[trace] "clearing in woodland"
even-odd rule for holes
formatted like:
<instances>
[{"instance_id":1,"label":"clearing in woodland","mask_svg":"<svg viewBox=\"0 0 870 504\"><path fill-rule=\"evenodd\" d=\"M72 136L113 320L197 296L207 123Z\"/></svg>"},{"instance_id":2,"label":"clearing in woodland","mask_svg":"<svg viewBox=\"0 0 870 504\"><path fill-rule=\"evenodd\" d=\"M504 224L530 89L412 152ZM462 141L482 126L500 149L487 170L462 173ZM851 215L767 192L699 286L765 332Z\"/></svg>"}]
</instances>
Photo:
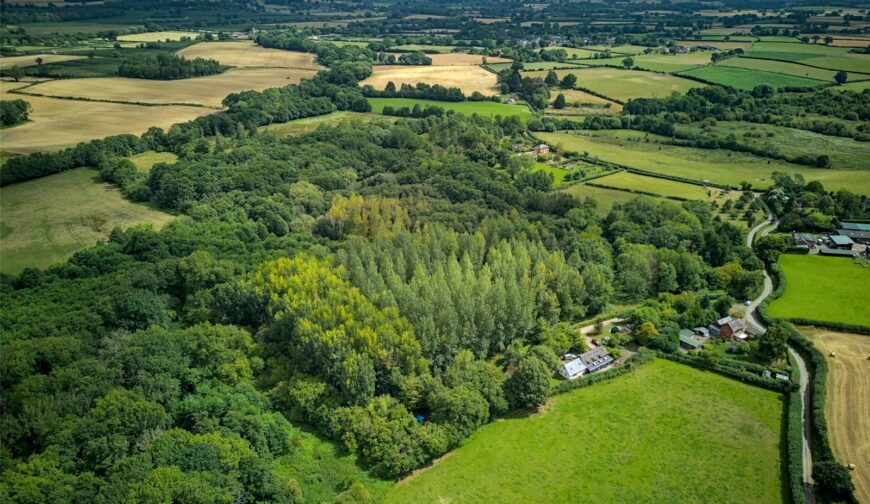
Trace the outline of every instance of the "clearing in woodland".
<instances>
[{"instance_id":1,"label":"clearing in woodland","mask_svg":"<svg viewBox=\"0 0 870 504\"><path fill-rule=\"evenodd\" d=\"M781 460L783 399L780 394L752 386L719 375L663 360L656 360L627 375L555 397L539 413L508 418L483 427L446 458L398 483L384 501L390 503L540 502L544 495L547 502L757 502L774 503L783 501Z\"/></svg>"},{"instance_id":2,"label":"clearing in woodland","mask_svg":"<svg viewBox=\"0 0 870 504\"><path fill-rule=\"evenodd\" d=\"M855 471L850 471L859 502L870 502L870 427L870 336L866 335L838 332L808 326L799 328L826 357L828 365L826 388L825 415L827 421L829 438L835 455L843 465L855 464Z\"/></svg>"}]
</instances>

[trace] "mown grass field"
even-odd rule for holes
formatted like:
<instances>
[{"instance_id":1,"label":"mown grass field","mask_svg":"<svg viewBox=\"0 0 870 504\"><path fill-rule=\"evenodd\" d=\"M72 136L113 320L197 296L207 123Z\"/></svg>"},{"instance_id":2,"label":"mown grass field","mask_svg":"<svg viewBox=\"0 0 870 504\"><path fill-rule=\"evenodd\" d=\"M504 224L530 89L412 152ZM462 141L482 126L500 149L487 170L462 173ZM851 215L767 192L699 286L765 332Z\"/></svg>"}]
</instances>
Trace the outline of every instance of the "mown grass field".
<instances>
[{"instance_id":1,"label":"mown grass field","mask_svg":"<svg viewBox=\"0 0 870 504\"><path fill-rule=\"evenodd\" d=\"M870 156L870 144L845 137L828 136L804 130L773 125L732 121L721 121L712 126L707 125L702 130L698 123L687 125L678 125L678 130L706 136L714 135L723 139L733 133L739 142L772 153L779 153L793 158L799 156L818 156L821 152L830 157L832 168L843 169L867 169L867 160Z\"/></svg>"},{"instance_id":2,"label":"mown grass field","mask_svg":"<svg viewBox=\"0 0 870 504\"><path fill-rule=\"evenodd\" d=\"M590 186L583 183L568 186L561 191L571 195L582 201L588 198L594 199L597 204L597 213L602 216L607 215L615 204L619 204L626 203L636 198L650 198L658 201L662 201L662 199L650 196L633 194L628 192L619 190Z\"/></svg>"},{"instance_id":3,"label":"mown grass field","mask_svg":"<svg viewBox=\"0 0 870 504\"><path fill-rule=\"evenodd\" d=\"M715 66L723 66L741 68L789 75L828 82L833 82L837 71L812 67L796 63L748 58L737 57L739 58L731 58L718 62ZM848 76L848 81L854 81L870 79L870 75L851 73Z\"/></svg>"},{"instance_id":4,"label":"mown grass field","mask_svg":"<svg viewBox=\"0 0 870 504\"><path fill-rule=\"evenodd\" d=\"M58 150L81 142L124 133L140 135L153 126L167 129L173 124L190 120L216 111L208 108L185 106L168 106L150 107L124 104L78 101L8 93L7 91L24 84L3 82L0 86L0 100L24 99L31 104L29 122L2 130L2 150L17 153Z\"/></svg>"},{"instance_id":5,"label":"mown grass field","mask_svg":"<svg viewBox=\"0 0 870 504\"><path fill-rule=\"evenodd\" d=\"M704 84L675 76L642 71L613 68L589 68L574 70L557 70L560 79L571 72L578 77L577 86L591 90L604 96L624 102L632 98L649 97L667 97L673 92L684 93L692 88L706 86ZM523 76L536 77L546 77L546 71L523 72Z\"/></svg>"},{"instance_id":6,"label":"mown grass field","mask_svg":"<svg viewBox=\"0 0 870 504\"><path fill-rule=\"evenodd\" d=\"M858 72L870 72L870 55L849 53L849 47L832 47L819 44L801 44L777 42L760 42L753 45L751 49L747 51L747 56L751 57L789 61L794 61L809 65L835 70L840 70Z\"/></svg>"},{"instance_id":7,"label":"mown grass field","mask_svg":"<svg viewBox=\"0 0 870 504\"><path fill-rule=\"evenodd\" d=\"M155 32L148 32L118 36L116 40L128 42L160 42L169 40L174 41L180 40L185 37L195 39L201 35L200 33L187 31L159 31Z\"/></svg>"},{"instance_id":8,"label":"mown grass field","mask_svg":"<svg viewBox=\"0 0 870 504\"><path fill-rule=\"evenodd\" d=\"M70 97L131 103L160 104L192 104L215 108L219 108L223 99L231 93L249 90L259 91L267 88L280 87L299 82L302 78L314 76L315 70L280 68L252 68L250 69L233 69L221 74L180 80L164 81L118 77L55 80L42 83L29 87L25 92L53 97Z\"/></svg>"},{"instance_id":9,"label":"mown grass field","mask_svg":"<svg viewBox=\"0 0 870 504\"><path fill-rule=\"evenodd\" d=\"M779 73L761 71L722 65L716 65L687 70L679 74L702 79L717 84L744 90L751 90L758 85L766 84L775 88L792 87L811 88L824 84L824 81ZM778 62L770 62L774 65Z\"/></svg>"},{"instance_id":10,"label":"mown grass field","mask_svg":"<svg viewBox=\"0 0 870 504\"><path fill-rule=\"evenodd\" d=\"M593 184L631 191L640 191L654 194L660 196L693 200L708 200L708 189L701 186L627 172L624 171L592 180Z\"/></svg>"},{"instance_id":11,"label":"mown grass field","mask_svg":"<svg viewBox=\"0 0 870 504\"><path fill-rule=\"evenodd\" d=\"M434 106L442 108L446 111L453 111L468 114L475 114L492 117L497 115L506 116L516 116L527 118L532 115L527 106L519 104L511 105L488 101L475 102L471 101L457 102L449 102L430 100L406 98L367 98L372 106L372 111L380 114L387 105L396 108L406 107L413 108L416 104L421 107Z\"/></svg>"},{"instance_id":12,"label":"mown grass field","mask_svg":"<svg viewBox=\"0 0 870 504\"><path fill-rule=\"evenodd\" d=\"M642 54L632 57L635 63L635 69L648 70L660 72L678 72L710 64L711 61L709 53L701 52L693 52L682 54ZM582 62L591 66L598 66L611 65L622 66L625 56L611 57L613 58L587 60Z\"/></svg>"},{"instance_id":13,"label":"mown grass field","mask_svg":"<svg viewBox=\"0 0 870 504\"><path fill-rule=\"evenodd\" d=\"M772 172L777 171L802 174L808 180L820 180L828 190L847 189L853 190L857 187L870 187L870 170L817 169L756 156L751 154L721 150L663 145L655 142L655 136L650 134L650 141L644 141L645 134L628 130L611 130L585 134L563 133L536 133L537 137L555 148L581 153L585 152L604 161L658 173L701 181L706 180L714 183L738 186L743 181L749 182L756 188L768 188L772 183Z\"/></svg>"},{"instance_id":14,"label":"mown grass field","mask_svg":"<svg viewBox=\"0 0 870 504\"><path fill-rule=\"evenodd\" d=\"M870 336L858 334L831 331L820 328L803 326L798 329L826 356L828 367L826 386L825 416L827 421L829 438L835 455L840 463L844 465L855 463L855 470L850 472L856 488L856 495L859 502L870 502L870 465L853 462L870 460L870 374L867 370L867 359L870 354Z\"/></svg>"},{"instance_id":15,"label":"mown grass field","mask_svg":"<svg viewBox=\"0 0 870 504\"><path fill-rule=\"evenodd\" d=\"M778 261L785 274L786 280L786 287L782 296L771 303L769 309L770 316L781 318L799 318L816 321L845 323L870 327L870 304L867 297L867 289L870 284L870 267L860 265L850 258L830 257L783 254Z\"/></svg>"},{"instance_id":16,"label":"mown grass field","mask_svg":"<svg viewBox=\"0 0 870 504\"><path fill-rule=\"evenodd\" d=\"M635 373L556 397L538 414L497 421L477 431L465 444L435 464L399 482L386 497L385 503L409 503L542 502L557 503L750 502L781 503L783 499L780 453L783 401L780 395L718 375L658 359L638 369Z\"/></svg>"},{"instance_id":17,"label":"mown grass field","mask_svg":"<svg viewBox=\"0 0 870 504\"><path fill-rule=\"evenodd\" d=\"M460 89L467 95L477 91L487 95L497 94L497 78L495 74L480 67L472 65L456 66L416 66L378 65L373 67L373 74L359 84L362 85L371 84L375 89L382 90L391 81L398 87L404 83L415 85L420 81L431 85L440 84L446 87L456 87Z\"/></svg>"},{"instance_id":18,"label":"mown grass field","mask_svg":"<svg viewBox=\"0 0 870 504\"><path fill-rule=\"evenodd\" d=\"M316 63L314 54L261 47L249 41L239 41L237 42L203 42L185 48L177 52L178 55L189 59L197 58L214 59L225 65L244 67L276 67L314 69L324 68Z\"/></svg>"},{"instance_id":19,"label":"mown grass field","mask_svg":"<svg viewBox=\"0 0 870 504\"><path fill-rule=\"evenodd\" d=\"M53 263L65 260L77 250L92 245L105 238L115 226L124 228L137 224L148 223L160 228L174 217L147 206L127 201L114 186L99 181L97 171L87 168L80 168L1 188L0 190L0 269L3 273L16 274L26 267L47 267Z\"/></svg>"},{"instance_id":20,"label":"mown grass field","mask_svg":"<svg viewBox=\"0 0 870 504\"><path fill-rule=\"evenodd\" d=\"M127 158L136 166L136 168L140 171L148 173L154 165L160 163L165 163L169 164L177 162L177 155L171 152L165 152L147 151Z\"/></svg>"}]
</instances>

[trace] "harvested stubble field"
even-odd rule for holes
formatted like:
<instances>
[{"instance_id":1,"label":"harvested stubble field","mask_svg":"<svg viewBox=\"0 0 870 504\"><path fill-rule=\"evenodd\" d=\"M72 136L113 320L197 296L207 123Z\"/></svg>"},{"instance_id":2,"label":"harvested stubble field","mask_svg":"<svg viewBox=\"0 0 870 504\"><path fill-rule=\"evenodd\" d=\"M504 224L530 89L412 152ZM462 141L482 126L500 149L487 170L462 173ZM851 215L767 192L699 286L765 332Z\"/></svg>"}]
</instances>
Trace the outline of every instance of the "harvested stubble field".
<instances>
[{"instance_id":1,"label":"harvested stubble field","mask_svg":"<svg viewBox=\"0 0 870 504\"><path fill-rule=\"evenodd\" d=\"M825 414L827 420L829 437L835 455L843 465L855 464L855 470L850 472L856 488L856 494L859 502L870 502L870 336L857 334L836 332L814 327L800 327L800 329L827 358L828 370L826 385L826 395ZM833 358L831 352L836 353Z\"/></svg>"},{"instance_id":2,"label":"harvested stubble field","mask_svg":"<svg viewBox=\"0 0 870 504\"><path fill-rule=\"evenodd\" d=\"M148 32L118 36L116 40L128 42L160 42L169 40L172 41L178 41L185 37L188 37L194 39L201 35L200 33L187 31L160 31L158 32Z\"/></svg>"},{"instance_id":3,"label":"harvested stubble field","mask_svg":"<svg viewBox=\"0 0 870 504\"><path fill-rule=\"evenodd\" d=\"M373 67L373 74L359 84L363 85L370 84L376 89L383 89L391 80L397 87L404 83L414 85L420 82L426 83L431 85L440 84L446 87L458 87L467 95L478 91L488 96L497 93L496 85L497 79L496 75L478 66L414 66L381 65Z\"/></svg>"},{"instance_id":4,"label":"harvested stubble field","mask_svg":"<svg viewBox=\"0 0 870 504\"><path fill-rule=\"evenodd\" d=\"M23 99L30 103L31 111L27 122L17 126L0 130L0 144L4 151L19 153L57 150L75 145L80 142L126 133L140 135L153 126L166 129L173 124L187 121L215 111L202 107L180 106L143 106L50 98L9 93L5 91L25 84L4 82L0 87L4 91L0 96L4 100Z\"/></svg>"},{"instance_id":5,"label":"harvested stubble field","mask_svg":"<svg viewBox=\"0 0 870 504\"><path fill-rule=\"evenodd\" d=\"M261 47L249 41L241 41L237 42L204 42L190 46L178 51L178 55L189 59L198 58L213 59L225 65L241 67L271 67L313 69L320 69L324 68L316 63L314 54Z\"/></svg>"},{"instance_id":6,"label":"harvested stubble field","mask_svg":"<svg viewBox=\"0 0 870 504\"><path fill-rule=\"evenodd\" d=\"M46 267L55 262L63 261L79 249L93 245L99 240L105 239L114 227L126 227L147 222L159 227L173 219L171 215L124 199L118 189L111 185L98 181L98 171L87 168L78 168L61 173L0 188L0 269L3 273L16 274L26 267Z\"/></svg>"},{"instance_id":7,"label":"harvested stubble field","mask_svg":"<svg viewBox=\"0 0 870 504\"><path fill-rule=\"evenodd\" d=\"M489 63L497 64L502 63L510 63L513 61L508 58L487 56L464 53L448 53L444 54L430 54L426 55L432 60L432 66L454 66L481 65L485 59Z\"/></svg>"},{"instance_id":8,"label":"harvested stubble field","mask_svg":"<svg viewBox=\"0 0 870 504\"><path fill-rule=\"evenodd\" d=\"M299 82L302 78L313 76L316 70L269 68L264 69L234 69L218 75L171 81L164 81L118 77L56 80L38 84L27 89L26 92L54 97L68 97L131 103L160 104L193 104L220 109L222 100L231 93L249 90L259 91L267 88L280 87Z\"/></svg>"},{"instance_id":9,"label":"harvested stubble field","mask_svg":"<svg viewBox=\"0 0 870 504\"><path fill-rule=\"evenodd\" d=\"M578 77L578 85L610 98L625 102L633 98L667 97L673 92L684 93L693 88L706 86L704 84L675 76L644 71L613 68L592 68L573 70L557 70L556 72L560 79L566 75L572 73ZM535 77L546 77L547 71L522 72L524 76Z\"/></svg>"},{"instance_id":10,"label":"harvested stubble field","mask_svg":"<svg viewBox=\"0 0 870 504\"><path fill-rule=\"evenodd\" d=\"M0 70L7 70L16 66L23 67L35 66L39 63L35 62L37 58L42 58L42 63L47 64L73 60L84 59L86 56L52 54L34 54L30 55L14 56L0 58Z\"/></svg>"}]
</instances>

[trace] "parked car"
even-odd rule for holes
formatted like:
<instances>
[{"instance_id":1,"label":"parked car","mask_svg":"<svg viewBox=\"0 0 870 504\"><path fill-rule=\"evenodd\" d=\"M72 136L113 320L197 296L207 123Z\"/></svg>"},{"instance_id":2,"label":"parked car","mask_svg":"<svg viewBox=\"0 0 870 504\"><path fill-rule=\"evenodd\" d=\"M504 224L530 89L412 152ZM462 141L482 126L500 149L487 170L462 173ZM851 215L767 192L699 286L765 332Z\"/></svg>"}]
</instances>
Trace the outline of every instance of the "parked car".
<instances>
[{"instance_id":1,"label":"parked car","mask_svg":"<svg viewBox=\"0 0 870 504\"><path fill-rule=\"evenodd\" d=\"M750 306L752 303L752 301L750 300L745 300L744 303L745 306Z\"/></svg>"}]
</instances>

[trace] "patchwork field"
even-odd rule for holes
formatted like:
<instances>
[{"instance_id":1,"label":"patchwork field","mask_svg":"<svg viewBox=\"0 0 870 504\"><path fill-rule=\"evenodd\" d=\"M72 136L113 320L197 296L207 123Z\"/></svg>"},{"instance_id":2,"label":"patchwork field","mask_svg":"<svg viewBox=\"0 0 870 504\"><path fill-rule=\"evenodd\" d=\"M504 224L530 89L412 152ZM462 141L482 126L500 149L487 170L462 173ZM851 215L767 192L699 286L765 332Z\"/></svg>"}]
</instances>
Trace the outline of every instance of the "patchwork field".
<instances>
[{"instance_id":1,"label":"patchwork field","mask_svg":"<svg viewBox=\"0 0 870 504\"><path fill-rule=\"evenodd\" d=\"M370 84L376 89L383 89L391 80L397 87L404 83L412 85L422 82L432 85L440 84L446 87L459 87L466 95L478 91L486 95L491 95L497 92L496 86L497 80L496 75L478 66L413 66L379 65L373 67L373 74L359 84L363 85Z\"/></svg>"},{"instance_id":2,"label":"patchwork field","mask_svg":"<svg viewBox=\"0 0 870 504\"><path fill-rule=\"evenodd\" d=\"M713 83L745 90L750 90L759 85L766 84L775 88L794 87L811 88L825 83L823 81L779 73L754 70L729 66L721 66L717 65L693 69L681 72L682 75L699 78ZM778 62L769 62L775 65Z\"/></svg>"},{"instance_id":3,"label":"patchwork field","mask_svg":"<svg viewBox=\"0 0 870 504\"><path fill-rule=\"evenodd\" d=\"M166 129L173 124L187 121L215 111L211 109L188 106L168 106L150 107L133 105L70 100L13 94L5 92L23 84L0 83L0 99L24 99L30 103L31 109L28 122L14 127L0 130L0 143L3 151L22 153L57 150L75 145L80 142L125 133L140 135L153 126Z\"/></svg>"},{"instance_id":4,"label":"patchwork field","mask_svg":"<svg viewBox=\"0 0 870 504\"><path fill-rule=\"evenodd\" d=\"M665 97L674 92L684 93L692 88L705 86L704 84L674 76L643 71L612 68L590 68L575 70L557 70L560 79L571 72L578 77L577 86L588 89L607 97L624 102L632 98L649 97ZM547 72L543 71L523 72L523 76L538 77L545 77Z\"/></svg>"},{"instance_id":5,"label":"patchwork field","mask_svg":"<svg viewBox=\"0 0 870 504\"><path fill-rule=\"evenodd\" d=\"M718 62L715 66L725 66L756 70L773 73L777 73L812 79L829 82L833 82L837 71L808 66L796 63L748 58L731 58ZM870 75L857 73L848 73L848 81L854 81L870 79Z\"/></svg>"},{"instance_id":6,"label":"patchwork field","mask_svg":"<svg viewBox=\"0 0 870 504\"><path fill-rule=\"evenodd\" d=\"M818 349L826 356L828 367L826 386L825 416L827 421L829 438L835 455L843 465L855 464L855 470L850 472L856 488L856 495L859 502L870 502L870 450L870 359L870 336L857 334L836 332L814 327L799 327L800 332L809 338Z\"/></svg>"},{"instance_id":7,"label":"patchwork field","mask_svg":"<svg viewBox=\"0 0 870 504\"><path fill-rule=\"evenodd\" d=\"M3 273L16 274L26 267L44 267L67 258L78 249L95 244L99 239L105 239L112 228L147 223L160 227L173 219L170 215L124 199L114 186L99 181L96 170L79 168L61 173L5 187L0 190L0 269Z\"/></svg>"},{"instance_id":8,"label":"patchwork field","mask_svg":"<svg viewBox=\"0 0 870 504\"><path fill-rule=\"evenodd\" d=\"M446 111L453 111L468 114L476 114L484 116L519 116L525 118L531 117L531 113L525 105L511 105L488 101L474 102L470 101L458 102L449 102L407 98L369 98L373 112L381 113L386 105L396 108L406 107L413 108L416 104L421 107L434 106L442 108Z\"/></svg>"},{"instance_id":9,"label":"patchwork field","mask_svg":"<svg viewBox=\"0 0 870 504\"><path fill-rule=\"evenodd\" d=\"M178 51L177 55L190 59L197 58L214 59L225 65L241 67L280 67L287 68L320 69L324 68L315 62L315 54L260 47L249 41L240 41L236 42L204 42L190 46Z\"/></svg>"},{"instance_id":10,"label":"patchwork field","mask_svg":"<svg viewBox=\"0 0 870 504\"><path fill-rule=\"evenodd\" d=\"M464 53L449 53L445 54L430 54L426 55L432 60L432 66L454 66L477 65L481 65L485 59L486 63L500 64L506 64L510 65L512 60L508 58L496 57L479 55Z\"/></svg>"},{"instance_id":11,"label":"patchwork field","mask_svg":"<svg viewBox=\"0 0 870 504\"><path fill-rule=\"evenodd\" d=\"M802 174L808 180L820 180L828 190L836 190L841 188L870 187L870 170L815 169L781 161L758 157L750 154L720 150L673 146L644 141L645 134L626 130L611 130L585 134L536 132L537 137L556 148L581 153L585 152L604 161L658 173L696 180L708 180L715 183L737 186L743 181L749 182L756 188L766 188L772 184L771 172L780 171Z\"/></svg>"},{"instance_id":12,"label":"patchwork field","mask_svg":"<svg viewBox=\"0 0 870 504\"><path fill-rule=\"evenodd\" d=\"M47 64L80 59L85 59L85 56L50 54L35 54L28 55L5 57L0 58L0 70L7 70L16 66L22 67L37 66L36 58L42 58L42 63Z\"/></svg>"},{"instance_id":13,"label":"patchwork field","mask_svg":"<svg viewBox=\"0 0 870 504\"><path fill-rule=\"evenodd\" d=\"M538 414L501 420L480 429L466 443L441 460L398 483L384 501L390 503L540 502L543 495L547 502L585 502L608 503L641 502L782 502L780 457L782 398L774 392L748 386L722 376L658 359L629 375L556 397Z\"/></svg>"},{"instance_id":14,"label":"patchwork field","mask_svg":"<svg viewBox=\"0 0 870 504\"><path fill-rule=\"evenodd\" d=\"M169 40L172 41L178 41L185 37L195 39L201 35L201 33L188 31L160 31L156 32L148 32L118 36L116 40L130 42L160 42Z\"/></svg>"},{"instance_id":15,"label":"patchwork field","mask_svg":"<svg viewBox=\"0 0 870 504\"><path fill-rule=\"evenodd\" d=\"M783 254L779 260L779 264L785 274L786 280L786 288L782 296L771 303L769 309L770 316L781 318L799 318L816 321L845 323L870 327L870 306L867 302L867 287L870 283L870 267L861 265L848 258Z\"/></svg>"},{"instance_id":16,"label":"patchwork field","mask_svg":"<svg viewBox=\"0 0 870 504\"><path fill-rule=\"evenodd\" d=\"M724 139L731 134L735 135L739 142L772 153L777 153L791 157L806 156L813 157L823 153L829 156L833 168L842 169L867 169L867 160L870 155L870 144L845 137L828 136L804 130L779 126L754 123L721 121L713 125L705 125L702 130L698 123L677 126L678 131L708 136L712 134Z\"/></svg>"},{"instance_id":17,"label":"patchwork field","mask_svg":"<svg viewBox=\"0 0 870 504\"><path fill-rule=\"evenodd\" d=\"M298 82L303 78L313 76L316 70L269 68L266 69L233 69L221 74L204 77L170 81L163 81L118 77L56 80L37 84L27 89L28 93L57 97L70 97L121 102L155 104L193 104L220 109L222 100L231 93L247 90L261 90L274 87L279 87Z\"/></svg>"}]
</instances>

